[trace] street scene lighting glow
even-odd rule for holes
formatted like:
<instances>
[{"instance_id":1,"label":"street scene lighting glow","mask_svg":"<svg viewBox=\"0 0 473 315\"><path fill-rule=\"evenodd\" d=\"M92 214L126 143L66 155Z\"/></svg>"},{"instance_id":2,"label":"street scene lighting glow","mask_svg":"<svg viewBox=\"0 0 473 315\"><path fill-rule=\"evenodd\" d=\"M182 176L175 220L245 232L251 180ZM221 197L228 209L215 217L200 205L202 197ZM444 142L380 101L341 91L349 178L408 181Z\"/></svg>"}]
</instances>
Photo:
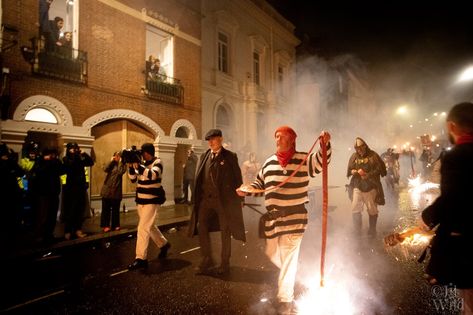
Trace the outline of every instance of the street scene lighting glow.
<instances>
[{"instance_id":1,"label":"street scene lighting glow","mask_svg":"<svg viewBox=\"0 0 473 315\"><path fill-rule=\"evenodd\" d=\"M461 73L459 77L458 82L462 82L471 81L473 78L473 66L470 66Z\"/></svg>"},{"instance_id":2,"label":"street scene lighting glow","mask_svg":"<svg viewBox=\"0 0 473 315\"><path fill-rule=\"evenodd\" d=\"M400 106L397 110L396 113L402 115L406 113L407 113L407 106L403 105L404 106Z\"/></svg>"}]
</instances>

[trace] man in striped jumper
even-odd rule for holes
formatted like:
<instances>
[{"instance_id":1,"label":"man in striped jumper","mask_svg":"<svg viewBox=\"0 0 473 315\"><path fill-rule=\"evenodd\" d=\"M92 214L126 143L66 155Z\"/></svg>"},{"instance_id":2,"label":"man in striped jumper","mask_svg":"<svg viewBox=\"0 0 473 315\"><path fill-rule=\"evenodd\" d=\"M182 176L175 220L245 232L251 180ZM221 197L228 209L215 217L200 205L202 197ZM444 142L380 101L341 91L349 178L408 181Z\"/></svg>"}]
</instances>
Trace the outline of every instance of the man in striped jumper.
<instances>
[{"instance_id":1,"label":"man in striped jumper","mask_svg":"<svg viewBox=\"0 0 473 315\"><path fill-rule=\"evenodd\" d=\"M133 183L137 182L136 193L137 212L139 217L137 232L136 254L134 262L128 266L129 271L148 267L147 257L148 247L150 238L160 249L159 258L166 258L167 252L171 245L154 223L159 205L163 204L165 200L165 192L161 185L163 167L159 158L155 157L155 149L153 143L144 143L141 148L141 152L144 162L143 164L137 163L127 163L129 168L128 176Z\"/></svg>"},{"instance_id":2,"label":"man in striped jumper","mask_svg":"<svg viewBox=\"0 0 473 315\"><path fill-rule=\"evenodd\" d=\"M301 241L308 222L308 214L304 204L309 202L308 193L309 179L322 171L322 152L311 153L303 164L293 177L288 178L308 154L296 151L296 133L290 126L282 126L277 128L274 135L276 144L277 152L268 158L264 163L258 174L256 180L250 185L256 189L264 189L265 203L268 219L265 223L266 249L265 253L280 270L278 281L278 291L277 296L279 313L290 313L292 308L294 295L294 286L297 269L297 265ZM320 134L327 147L328 162L331 155L330 142L330 134L324 131ZM240 189L236 191L240 196L249 195ZM287 180L282 186L274 188L279 184Z\"/></svg>"}]
</instances>

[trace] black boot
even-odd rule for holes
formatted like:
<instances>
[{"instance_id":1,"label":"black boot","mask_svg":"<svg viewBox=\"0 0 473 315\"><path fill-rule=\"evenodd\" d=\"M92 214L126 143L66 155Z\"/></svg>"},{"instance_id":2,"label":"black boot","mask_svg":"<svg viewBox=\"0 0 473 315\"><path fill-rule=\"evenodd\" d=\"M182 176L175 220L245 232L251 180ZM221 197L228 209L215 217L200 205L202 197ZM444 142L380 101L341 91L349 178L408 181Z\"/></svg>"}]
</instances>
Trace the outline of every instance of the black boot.
<instances>
[{"instance_id":1,"label":"black boot","mask_svg":"<svg viewBox=\"0 0 473 315\"><path fill-rule=\"evenodd\" d=\"M376 228L378 216L378 214L374 215L370 215L369 218L369 226L368 235L371 237L376 237L377 231L376 233Z\"/></svg>"},{"instance_id":2,"label":"black boot","mask_svg":"<svg viewBox=\"0 0 473 315\"><path fill-rule=\"evenodd\" d=\"M353 225L354 235L357 237L361 236L362 218L362 214L360 213L353 213L352 216L353 221Z\"/></svg>"}]
</instances>

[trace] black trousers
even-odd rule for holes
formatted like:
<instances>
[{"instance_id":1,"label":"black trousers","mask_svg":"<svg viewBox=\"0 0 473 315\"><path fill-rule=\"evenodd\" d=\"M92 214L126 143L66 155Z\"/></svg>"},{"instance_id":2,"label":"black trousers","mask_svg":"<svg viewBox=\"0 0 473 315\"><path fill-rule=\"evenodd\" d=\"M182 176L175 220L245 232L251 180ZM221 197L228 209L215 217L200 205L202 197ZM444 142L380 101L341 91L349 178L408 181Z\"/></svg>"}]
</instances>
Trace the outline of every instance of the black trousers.
<instances>
[{"instance_id":1,"label":"black trousers","mask_svg":"<svg viewBox=\"0 0 473 315\"><path fill-rule=\"evenodd\" d=\"M203 258L211 258L212 256L211 244L209 232L209 228L212 221L218 220L220 227L222 248L221 246L221 264L229 264L231 253L231 233L228 220L222 208L213 201L208 200L204 200L201 204L199 211L198 227L199 241Z\"/></svg>"},{"instance_id":2,"label":"black trousers","mask_svg":"<svg viewBox=\"0 0 473 315\"><path fill-rule=\"evenodd\" d=\"M113 231L116 227L120 227L120 207L121 199L117 199L103 198L102 201L101 223L101 227L111 227ZM111 226L110 223L110 218L111 220Z\"/></svg>"}]
</instances>

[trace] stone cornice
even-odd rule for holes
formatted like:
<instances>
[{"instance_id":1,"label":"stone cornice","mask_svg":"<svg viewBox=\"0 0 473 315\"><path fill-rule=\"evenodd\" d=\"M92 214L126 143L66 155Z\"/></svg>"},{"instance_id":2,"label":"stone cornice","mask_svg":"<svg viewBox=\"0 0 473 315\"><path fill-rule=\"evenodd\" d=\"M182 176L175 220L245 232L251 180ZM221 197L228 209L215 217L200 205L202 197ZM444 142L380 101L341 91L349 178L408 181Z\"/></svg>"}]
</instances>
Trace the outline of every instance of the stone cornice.
<instances>
[{"instance_id":1,"label":"stone cornice","mask_svg":"<svg viewBox=\"0 0 473 315\"><path fill-rule=\"evenodd\" d=\"M250 0L240 0L238 1L231 2L244 9L247 14L254 17L258 21L262 23L270 29L284 40L291 44L291 45L296 46L301 42L293 33L280 23L274 18L270 16L259 7Z\"/></svg>"},{"instance_id":2,"label":"stone cornice","mask_svg":"<svg viewBox=\"0 0 473 315\"><path fill-rule=\"evenodd\" d=\"M127 14L144 22L153 25L170 33L174 35L190 42L198 46L201 46L201 40L190 35L180 30L177 24L173 26L165 23L148 15L146 9L139 11L127 6L120 2L116 0L97 0L102 3L111 7L123 13Z\"/></svg>"}]
</instances>

